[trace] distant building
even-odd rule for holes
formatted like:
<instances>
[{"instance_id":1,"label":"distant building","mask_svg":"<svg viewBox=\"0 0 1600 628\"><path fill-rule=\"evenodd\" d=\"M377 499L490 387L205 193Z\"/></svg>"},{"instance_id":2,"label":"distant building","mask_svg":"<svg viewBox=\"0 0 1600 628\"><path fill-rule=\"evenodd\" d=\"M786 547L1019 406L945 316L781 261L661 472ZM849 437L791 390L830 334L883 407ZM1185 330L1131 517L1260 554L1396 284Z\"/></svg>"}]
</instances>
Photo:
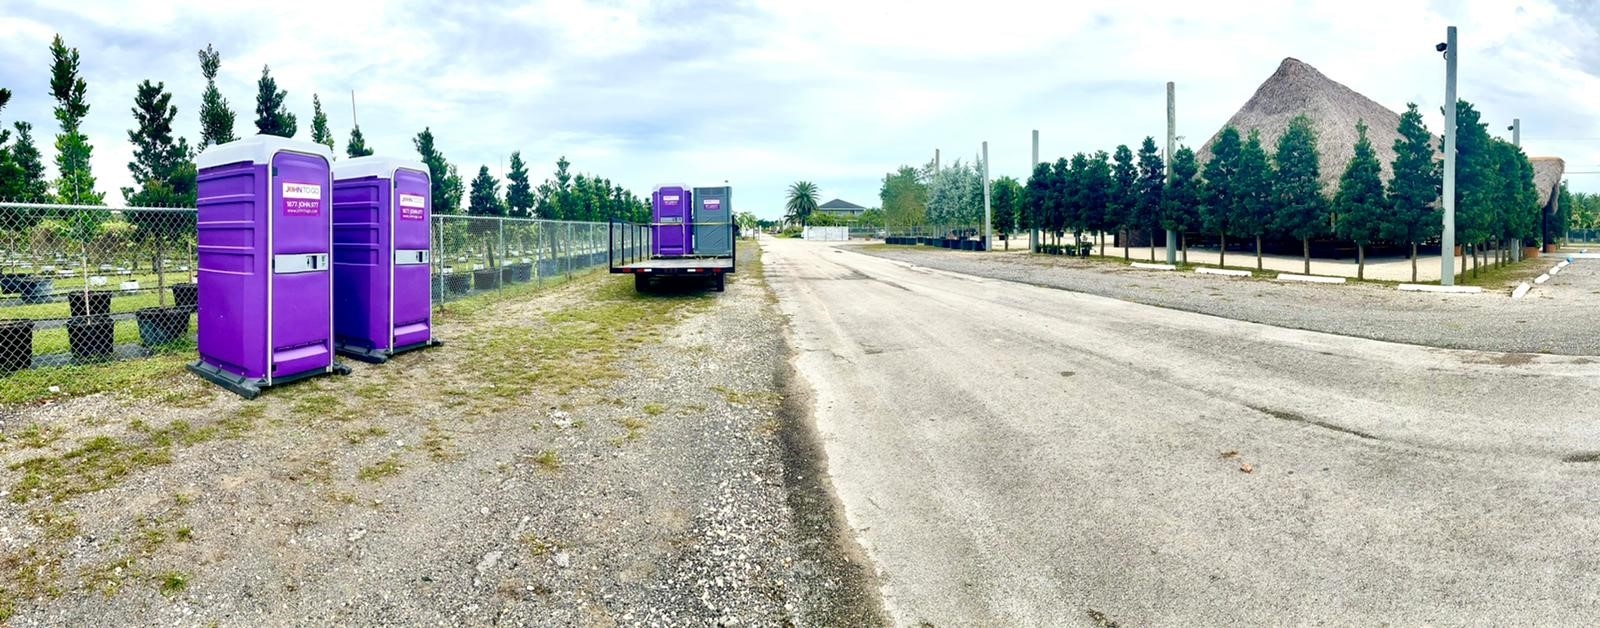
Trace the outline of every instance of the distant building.
<instances>
[{"instance_id":1,"label":"distant building","mask_svg":"<svg viewBox=\"0 0 1600 628\"><path fill-rule=\"evenodd\" d=\"M817 213L844 219L853 219L860 218L866 208L837 198L820 205L817 209Z\"/></svg>"}]
</instances>

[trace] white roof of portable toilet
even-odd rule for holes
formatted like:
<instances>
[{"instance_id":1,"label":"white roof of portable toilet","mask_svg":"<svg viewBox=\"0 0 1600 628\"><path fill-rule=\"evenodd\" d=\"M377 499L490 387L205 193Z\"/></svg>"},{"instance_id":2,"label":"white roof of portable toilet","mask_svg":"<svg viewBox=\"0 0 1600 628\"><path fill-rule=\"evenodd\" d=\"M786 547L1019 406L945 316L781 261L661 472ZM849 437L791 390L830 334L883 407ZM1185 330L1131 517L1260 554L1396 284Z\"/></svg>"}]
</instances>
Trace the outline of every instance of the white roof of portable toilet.
<instances>
[{"instance_id":1,"label":"white roof of portable toilet","mask_svg":"<svg viewBox=\"0 0 1600 628\"><path fill-rule=\"evenodd\" d=\"M417 160L375 155L348 159L344 161L335 162L332 169L334 180L359 179L369 177L392 178L395 172L400 169L416 170L429 177L430 171L427 165Z\"/></svg>"},{"instance_id":2,"label":"white roof of portable toilet","mask_svg":"<svg viewBox=\"0 0 1600 628\"><path fill-rule=\"evenodd\" d=\"M653 192L658 192L664 188L672 187L679 188L686 191L690 191L692 189L686 184L659 184L654 187Z\"/></svg>"},{"instance_id":3,"label":"white roof of portable toilet","mask_svg":"<svg viewBox=\"0 0 1600 628\"><path fill-rule=\"evenodd\" d=\"M256 135L224 144L212 146L203 151L196 160L196 167L202 169L244 162L259 164L269 164L276 153L283 152L292 152L322 156L330 165L333 161L333 155L329 148L320 144L269 135Z\"/></svg>"}]
</instances>

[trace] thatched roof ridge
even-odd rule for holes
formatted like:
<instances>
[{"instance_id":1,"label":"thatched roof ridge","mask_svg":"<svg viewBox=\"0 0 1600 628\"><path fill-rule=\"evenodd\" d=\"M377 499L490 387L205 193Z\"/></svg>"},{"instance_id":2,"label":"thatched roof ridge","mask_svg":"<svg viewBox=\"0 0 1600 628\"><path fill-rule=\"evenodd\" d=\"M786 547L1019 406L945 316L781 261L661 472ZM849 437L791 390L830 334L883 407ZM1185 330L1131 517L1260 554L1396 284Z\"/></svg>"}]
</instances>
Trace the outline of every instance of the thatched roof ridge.
<instances>
[{"instance_id":1,"label":"thatched roof ridge","mask_svg":"<svg viewBox=\"0 0 1600 628\"><path fill-rule=\"evenodd\" d=\"M1269 155L1293 118L1303 114L1310 119L1318 137L1319 172L1325 194L1332 196L1337 189L1338 181L1354 152L1357 121L1364 121L1368 127L1368 136L1382 167L1382 178L1387 182L1391 177L1391 164L1395 156L1393 144L1398 138L1399 114L1329 78L1310 65L1292 57L1284 59L1274 74L1265 81L1239 111L1223 127L1233 126L1246 138L1251 130L1258 130ZM1211 158L1210 149L1223 129L1219 129L1202 147L1197 156L1202 165ZM1437 153L1438 136L1433 137Z\"/></svg>"},{"instance_id":2,"label":"thatched roof ridge","mask_svg":"<svg viewBox=\"0 0 1600 628\"><path fill-rule=\"evenodd\" d=\"M1557 193L1564 174L1564 160L1558 157L1530 157L1530 161L1534 171L1534 182L1539 194L1539 207L1547 207L1553 194Z\"/></svg>"}]
</instances>

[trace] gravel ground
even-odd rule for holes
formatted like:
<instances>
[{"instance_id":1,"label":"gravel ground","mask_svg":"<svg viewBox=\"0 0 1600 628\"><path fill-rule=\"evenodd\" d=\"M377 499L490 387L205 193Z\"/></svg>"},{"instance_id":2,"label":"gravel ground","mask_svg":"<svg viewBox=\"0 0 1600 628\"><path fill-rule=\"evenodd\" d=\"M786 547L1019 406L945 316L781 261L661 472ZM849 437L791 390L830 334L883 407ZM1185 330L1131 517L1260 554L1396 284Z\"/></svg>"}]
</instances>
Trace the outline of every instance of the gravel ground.
<instances>
[{"instance_id":1,"label":"gravel ground","mask_svg":"<svg viewBox=\"0 0 1600 628\"><path fill-rule=\"evenodd\" d=\"M1600 262L1579 260L1545 286L1536 287L1526 299L1514 300L1499 292L1470 295L1448 295L1401 292L1392 287L1375 284L1315 285L1287 284L1269 280L1220 277L1184 272L1142 271L1114 263L1022 254L989 255L910 247L869 247L849 246L850 250L936 269L1105 296L1145 304L1291 328L1443 348L1572 355L1600 355L1600 335L1593 332L1594 313L1600 306Z\"/></svg>"},{"instance_id":2,"label":"gravel ground","mask_svg":"<svg viewBox=\"0 0 1600 628\"><path fill-rule=\"evenodd\" d=\"M541 389L499 400L494 386L459 387L478 355L470 338L535 329L560 316L584 317L584 296L622 278L600 276L440 325L447 345L374 368L359 364L349 378L304 382L247 403L174 373L171 386L192 408L108 394L1 410L6 439L0 452L0 625L859 625L883 622L871 573L847 540L813 450L810 419L783 395L789 364L781 319L759 274L745 273L709 302L676 313L676 323L640 331L619 359L621 374L557 392ZM24 481L26 460L56 460L81 490L56 501L33 492ZM120 464L90 466L89 442L98 435L127 445L108 454ZM28 431L50 437L31 444L19 436Z\"/></svg>"}]
</instances>

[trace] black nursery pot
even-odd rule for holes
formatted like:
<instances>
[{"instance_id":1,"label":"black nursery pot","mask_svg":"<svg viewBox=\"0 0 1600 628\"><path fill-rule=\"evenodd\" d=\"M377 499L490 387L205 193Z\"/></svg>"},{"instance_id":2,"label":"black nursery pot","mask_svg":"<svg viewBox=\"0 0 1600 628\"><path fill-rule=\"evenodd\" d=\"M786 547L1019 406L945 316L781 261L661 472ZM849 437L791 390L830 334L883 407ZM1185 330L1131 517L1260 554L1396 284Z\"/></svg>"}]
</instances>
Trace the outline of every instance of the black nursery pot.
<instances>
[{"instance_id":1,"label":"black nursery pot","mask_svg":"<svg viewBox=\"0 0 1600 628\"><path fill-rule=\"evenodd\" d=\"M70 314L73 318L88 316L109 314L111 296L110 292L96 291L90 292L73 292L68 294L68 299Z\"/></svg>"},{"instance_id":2,"label":"black nursery pot","mask_svg":"<svg viewBox=\"0 0 1600 628\"><path fill-rule=\"evenodd\" d=\"M197 284L190 283L188 284L177 284L172 286L175 307L186 308L192 311L196 308L198 301L198 288Z\"/></svg>"},{"instance_id":3,"label":"black nursery pot","mask_svg":"<svg viewBox=\"0 0 1600 628\"><path fill-rule=\"evenodd\" d=\"M70 346L75 360L80 363L105 361L110 358L114 347L114 320L104 314L71 319L66 323Z\"/></svg>"},{"instance_id":4,"label":"black nursery pot","mask_svg":"<svg viewBox=\"0 0 1600 628\"><path fill-rule=\"evenodd\" d=\"M0 375L13 373L31 367L32 354L33 321L27 320L8 319L0 321Z\"/></svg>"},{"instance_id":5,"label":"black nursery pot","mask_svg":"<svg viewBox=\"0 0 1600 628\"><path fill-rule=\"evenodd\" d=\"M136 311L135 315L140 335L142 346L153 349L163 347L184 339L188 332L191 310L181 307L172 307L168 308L144 308Z\"/></svg>"},{"instance_id":6,"label":"black nursery pot","mask_svg":"<svg viewBox=\"0 0 1600 628\"><path fill-rule=\"evenodd\" d=\"M493 289L497 287L500 274L497 269L481 269L473 272L473 289L480 290Z\"/></svg>"}]
</instances>

